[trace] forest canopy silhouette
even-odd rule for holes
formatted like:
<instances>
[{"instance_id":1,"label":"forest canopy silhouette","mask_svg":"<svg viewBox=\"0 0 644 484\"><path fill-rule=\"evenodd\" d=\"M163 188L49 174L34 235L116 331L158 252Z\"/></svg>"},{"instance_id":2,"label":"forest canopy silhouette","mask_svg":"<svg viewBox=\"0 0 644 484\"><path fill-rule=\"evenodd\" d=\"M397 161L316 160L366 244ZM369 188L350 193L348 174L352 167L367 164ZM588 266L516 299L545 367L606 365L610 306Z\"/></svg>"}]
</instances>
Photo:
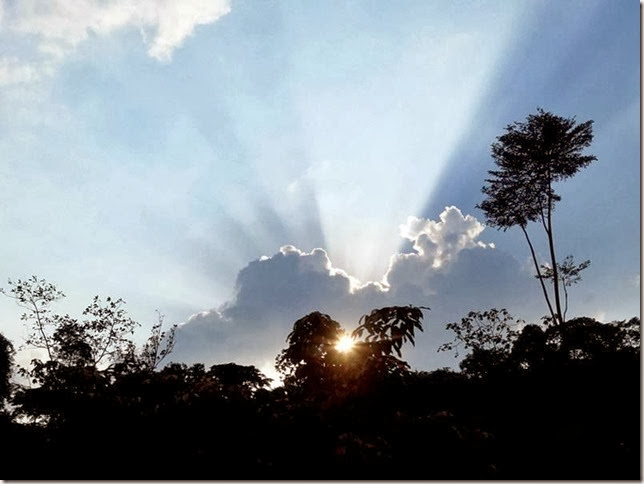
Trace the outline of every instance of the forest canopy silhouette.
<instances>
[{"instance_id":1,"label":"forest canopy silhouette","mask_svg":"<svg viewBox=\"0 0 644 484\"><path fill-rule=\"evenodd\" d=\"M640 479L640 318L604 323L589 317L567 318L570 291L591 261L558 256L553 219L555 205L561 198L554 188L597 159L583 151L593 142L592 121L581 122L539 109L523 122L510 124L491 146L496 169L489 171L480 205L490 225L505 231L517 227L524 235L543 297L544 319L527 323L500 307L477 312L464 307L461 321L437 321L453 334L453 340L427 351L451 352L459 359L459 369L414 370L403 356L432 314L432 308L408 305L376 308L362 317L351 332L327 314L312 312L295 321L274 364L283 381L274 382L255 367L232 362L210 366L172 362L172 351L177 337L176 326L166 326L162 313L142 346L132 340L140 325L128 316L122 299L95 297L78 317L57 314L55 306L66 295L52 283L36 276L9 281L2 293L24 309L22 320L28 330L23 346L40 352L27 366L15 365L16 346L0 334L0 424L4 437L3 466L9 477L29 479L529 479ZM548 249L547 260L540 260L534 246L535 231L544 236Z\"/></svg>"}]
</instances>

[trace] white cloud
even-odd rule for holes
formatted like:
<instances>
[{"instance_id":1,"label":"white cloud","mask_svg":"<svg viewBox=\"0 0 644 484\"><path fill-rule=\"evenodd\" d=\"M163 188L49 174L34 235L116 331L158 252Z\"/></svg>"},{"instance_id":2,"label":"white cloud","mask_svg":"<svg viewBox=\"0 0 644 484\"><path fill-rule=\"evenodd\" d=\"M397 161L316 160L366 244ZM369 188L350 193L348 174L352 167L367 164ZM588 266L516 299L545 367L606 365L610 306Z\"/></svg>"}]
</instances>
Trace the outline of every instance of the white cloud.
<instances>
[{"instance_id":1,"label":"white cloud","mask_svg":"<svg viewBox=\"0 0 644 484\"><path fill-rule=\"evenodd\" d=\"M156 34L150 43L148 52L150 56L162 61L166 61L170 59L173 51L177 46L181 45L185 38L191 35L196 26L213 23L222 16L230 12L230 0L199 0L187 1L165 0L158 3L154 25L156 25Z\"/></svg>"},{"instance_id":2,"label":"white cloud","mask_svg":"<svg viewBox=\"0 0 644 484\"><path fill-rule=\"evenodd\" d=\"M476 248L493 249L493 244L487 244L477 239L486 227L471 215L464 216L458 207L451 206L445 208L437 221L410 216L405 224L400 226L400 236L412 242L415 253L394 254L390 261L389 269L384 279L389 286L400 286L418 281L425 281L422 285L424 290L428 294L434 294L435 290L431 286L429 279L438 274L451 262L455 261L462 250Z\"/></svg>"},{"instance_id":3,"label":"white cloud","mask_svg":"<svg viewBox=\"0 0 644 484\"><path fill-rule=\"evenodd\" d=\"M136 29L140 31L149 56L163 62L170 61L173 52L193 33L196 26L210 24L230 12L230 0L73 0L21 0L20 2L0 3L0 30L6 53L0 59L0 84L33 82L53 73L60 62L80 44L92 36L105 36L124 29Z\"/></svg>"},{"instance_id":4,"label":"white cloud","mask_svg":"<svg viewBox=\"0 0 644 484\"><path fill-rule=\"evenodd\" d=\"M454 259L461 250L477 246L486 247L484 243L476 240L484 229L484 225L471 215L463 216L462 212L455 206L446 207L440 215L440 221L436 221L409 216L406 224L400 226L400 232L401 236L413 242L418 254L431 260L433 268L437 268Z\"/></svg>"},{"instance_id":5,"label":"white cloud","mask_svg":"<svg viewBox=\"0 0 644 484\"><path fill-rule=\"evenodd\" d=\"M248 264L237 276L235 297L218 308L195 315L179 329L174 358L182 361L211 363L233 361L265 368L285 346L286 338L296 320L313 311L325 312L351 330L356 326L360 316L375 308L391 305L423 305L431 308L425 319L425 332L418 336L416 348L406 348L404 356L417 368L431 368L455 364L453 356L435 352L439 344L450 338L444 328L446 323L459 319L471 310L480 310L492 307L508 307L515 316L528 319L533 312L540 317L539 295L533 278L522 270L520 265L514 258L479 241L478 237L485 227L473 217L464 215L455 207L449 207L441 214L439 222L411 217L401 228L401 235L413 241L417 251L412 254L397 254L392 257L388 274L389 286L380 282L362 283L342 270L334 267L326 251L318 248L307 253L293 246L284 246L271 257L264 256ZM440 267L435 266L436 259L441 261Z\"/></svg>"}]
</instances>

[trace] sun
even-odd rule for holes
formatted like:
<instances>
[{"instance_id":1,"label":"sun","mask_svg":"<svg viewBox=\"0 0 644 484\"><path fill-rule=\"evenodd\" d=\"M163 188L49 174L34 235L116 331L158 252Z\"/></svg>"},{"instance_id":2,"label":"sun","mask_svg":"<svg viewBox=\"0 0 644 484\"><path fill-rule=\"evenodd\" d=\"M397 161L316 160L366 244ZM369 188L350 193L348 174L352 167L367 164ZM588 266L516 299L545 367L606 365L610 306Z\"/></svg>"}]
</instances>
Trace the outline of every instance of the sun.
<instances>
[{"instance_id":1,"label":"sun","mask_svg":"<svg viewBox=\"0 0 644 484\"><path fill-rule=\"evenodd\" d=\"M335 346L336 350L343 353L349 352L351 350L355 343L353 339L351 336L345 334L345 335L341 336Z\"/></svg>"}]
</instances>

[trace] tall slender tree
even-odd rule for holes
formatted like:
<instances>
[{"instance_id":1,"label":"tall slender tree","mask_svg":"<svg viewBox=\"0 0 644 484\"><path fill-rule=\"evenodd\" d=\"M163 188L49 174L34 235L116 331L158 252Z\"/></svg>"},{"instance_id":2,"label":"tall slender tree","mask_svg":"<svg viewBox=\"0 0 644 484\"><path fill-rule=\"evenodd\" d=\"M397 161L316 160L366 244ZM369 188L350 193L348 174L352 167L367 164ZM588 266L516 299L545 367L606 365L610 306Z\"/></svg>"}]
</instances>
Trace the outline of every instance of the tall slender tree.
<instances>
[{"instance_id":1,"label":"tall slender tree","mask_svg":"<svg viewBox=\"0 0 644 484\"><path fill-rule=\"evenodd\" d=\"M564 118L538 108L537 113L529 115L525 122L516 122L507 126L504 133L492 145L492 156L498 169L489 171L490 178L486 179L487 184L481 191L488 197L477 206L484 211L488 225L505 230L518 225L525 236L553 323L558 326L566 322L561 302L560 291L561 279L556 255L553 219L554 204L562 198L554 190L553 183L570 178L580 170L596 160L595 156L581 153L593 142L592 120L577 124L575 118ZM546 235L552 273L547 277L542 274L534 246L527 230L529 222L535 222L541 225ZM547 279L552 283L553 299L546 286Z\"/></svg>"}]
</instances>

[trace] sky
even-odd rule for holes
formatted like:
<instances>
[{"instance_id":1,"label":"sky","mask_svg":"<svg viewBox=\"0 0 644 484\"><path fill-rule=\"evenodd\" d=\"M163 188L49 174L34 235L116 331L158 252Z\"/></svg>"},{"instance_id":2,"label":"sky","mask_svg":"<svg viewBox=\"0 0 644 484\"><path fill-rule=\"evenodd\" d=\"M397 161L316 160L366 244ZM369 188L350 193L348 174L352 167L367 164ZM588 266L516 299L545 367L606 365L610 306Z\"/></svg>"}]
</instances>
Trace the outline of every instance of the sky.
<instances>
[{"instance_id":1,"label":"sky","mask_svg":"<svg viewBox=\"0 0 644 484\"><path fill-rule=\"evenodd\" d=\"M533 323L547 313L521 231L486 228L484 215L477 207L488 170L494 169L489 147L506 127L541 108L580 121L593 120L594 142L587 151L598 160L555 189L563 196L554 213L557 254L592 260L582 282L571 288L569 317L587 315L606 322L640 315L640 61L639 2L622 0L493 0L266 2L227 0L0 0L0 284L35 275L55 284L68 296L53 309L78 316L94 295L124 298L129 315L142 324L141 340L161 312L167 324L179 324L174 361L253 364L272 376L274 360L295 321L315 309L327 313L351 331L361 315L384 305L426 305L424 333L403 354L416 370L456 365L455 357L435 351L450 337L444 326L474 310L507 307L515 317ZM14 300L0 299L0 331L18 346L25 335ZM548 252L538 226L530 227L540 257Z\"/></svg>"}]
</instances>

